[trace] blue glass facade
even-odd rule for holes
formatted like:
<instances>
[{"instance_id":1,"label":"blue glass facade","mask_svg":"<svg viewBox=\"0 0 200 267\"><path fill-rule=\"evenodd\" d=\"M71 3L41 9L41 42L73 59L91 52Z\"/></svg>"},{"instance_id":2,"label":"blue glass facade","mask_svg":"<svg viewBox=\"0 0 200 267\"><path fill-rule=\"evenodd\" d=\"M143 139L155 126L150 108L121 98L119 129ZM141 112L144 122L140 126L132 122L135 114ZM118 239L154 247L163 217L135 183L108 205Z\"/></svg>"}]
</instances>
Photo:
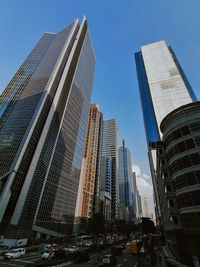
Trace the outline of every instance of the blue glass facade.
<instances>
[{"instance_id":1,"label":"blue glass facade","mask_svg":"<svg viewBox=\"0 0 200 267\"><path fill-rule=\"evenodd\" d=\"M172 47L167 47L164 41L160 41L143 47L141 52L135 53L135 57L137 72L140 95L146 134L148 144L151 142L156 142L160 140L159 124L164 116L171 111L181 105L184 104L197 101L195 94L174 53ZM178 100L184 94L185 99ZM174 63L171 63L171 56ZM164 102L163 99L167 99ZM182 80L183 84L181 85Z\"/></svg>"},{"instance_id":2,"label":"blue glass facade","mask_svg":"<svg viewBox=\"0 0 200 267\"><path fill-rule=\"evenodd\" d=\"M119 180L119 188L120 208L120 218L126 220L132 221L135 217L134 205L132 175L132 169L131 156L130 151L125 147L125 143L123 139L123 146L118 149L118 164L119 172L118 170Z\"/></svg>"},{"instance_id":3,"label":"blue glass facade","mask_svg":"<svg viewBox=\"0 0 200 267\"><path fill-rule=\"evenodd\" d=\"M158 130L155 116L149 88L146 73L144 64L141 51L134 54L136 55L135 56L136 66L137 70L137 74L139 86L140 95L142 108L144 121L145 123L145 128L147 140L148 144L150 142L155 142L160 140L159 132Z\"/></svg>"}]
</instances>

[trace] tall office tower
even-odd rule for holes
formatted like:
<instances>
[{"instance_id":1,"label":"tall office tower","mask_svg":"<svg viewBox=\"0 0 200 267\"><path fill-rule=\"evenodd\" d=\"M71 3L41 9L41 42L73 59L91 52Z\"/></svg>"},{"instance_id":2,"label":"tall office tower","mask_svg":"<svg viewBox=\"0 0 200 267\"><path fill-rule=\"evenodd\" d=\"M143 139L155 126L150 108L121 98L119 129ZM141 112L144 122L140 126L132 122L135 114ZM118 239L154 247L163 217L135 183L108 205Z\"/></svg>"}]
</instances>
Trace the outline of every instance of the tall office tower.
<instances>
[{"instance_id":1,"label":"tall office tower","mask_svg":"<svg viewBox=\"0 0 200 267\"><path fill-rule=\"evenodd\" d=\"M161 213L159 203L159 196L157 188L156 167L156 150L156 142L160 141L162 137L162 134L160 130L160 123L165 116L173 110L183 105L197 100L195 95L173 51L171 47L168 47L164 40L158 42L152 43L141 47L141 51L136 53L135 56L141 101L147 141L150 165L154 190L156 206L156 211L157 221L161 217Z\"/></svg>"},{"instance_id":2,"label":"tall office tower","mask_svg":"<svg viewBox=\"0 0 200 267\"><path fill-rule=\"evenodd\" d=\"M104 157L104 163L106 160L106 158L111 158L111 167L112 171L111 176L111 204L112 218L118 218L119 216L119 191L118 170L118 130L117 123L115 119L110 119L108 120L104 120L103 123L103 132L102 153L102 160Z\"/></svg>"},{"instance_id":3,"label":"tall office tower","mask_svg":"<svg viewBox=\"0 0 200 267\"><path fill-rule=\"evenodd\" d=\"M135 53L135 57L137 70L141 101L144 119L147 141L148 143L159 141L162 136L162 134L159 127L162 120L165 116L173 110L183 105L197 100L197 99L176 57L171 47L168 47L164 40L158 42L152 43L141 47L141 52Z\"/></svg>"},{"instance_id":4,"label":"tall office tower","mask_svg":"<svg viewBox=\"0 0 200 267\"><path fill-rule=\"evenodd\" d=\"M99 196L100 200L99 212L103 214L106 221L111 221L111 206L112 186L112 157L108 157L104 156L101 159L100 178L99 188L100 188Z\"/></svg>"},{"instance_id":5,"label":"tall office tower","mask_svg":"<svg viewBox=\"0 0 200 267\"><path fill-rule=\"evenodd\" d=\"M146 217L149 217L149 209L148 202L147 198L144 198L144 208Z\"/></svg>"},{"instance_id":6,"label":"tall office tower","mask_svg":"<svg viewBox=\"0 0 200 267\"><path fill-rule=\"evenodd\" d=\"M196 254L195 249L191 244L200 241L194 238L193 230L184 232L184 220L188 222L191 221L193 226L198 217L196 208L194 214L187 209L178 209L181 202L189 203L185 197L180 201L179 195L189 191L191 181L187 184L189 188L181 190L177 192L174 173L178 172L176 176L184 177L184 170L180 170L185 168L184 164L196 164L198 157L193 162L192 159L186 159L186 155L190 154L191 145L193 145L192 138L192 130L187 128L190 123L193 119L198 120L197 110L190 109L197 100L195 95L175 55L171 47L168 47L164 41L154 43L141 47L141 52L136 53L135 55L143 114L147 140L148 146L149 158L153 184L156 207L156 219L165 240L170 240L171 246L177 255L188 255L189 251L191 252L190 258ZM192 248L191 251L188 246L183 253L181 242L187 243ZM180 138L185 141L179 145L179 140L174 140ZM187 141L187 134L190 134L190 142ZM183 155L185 160L180 162ZM170 136L166 142L166 136ZM184 261L188 267L187 260ZM189 171L193 171L191 167ZM173 165L174 162L178 164ZM181 216L183 220L181 223ZM195 135L197 134L195 129Z\"/></svg>"},{"instance_id":7,"label":"tall office tower","mask_svg":"<svg viewBox=\"0 0 200 267\"><path fill-rule=\"evenodd\" d=\"M138 216L140 219L143 215L142 210L142 206L141 197L139 193L139 191L137 191L137 196L138 210Z\"/></svg>"},{"instance_id":8,"label":"tall office tower","mask_svg":"<svg viewBox=\"0 0 200 267\"><path fill-rule=\"evenodd\" d=\"M138 217L138 203L137 199L138 200L137 196L138 190L137 191L136 177L136 173L134 172L132 172L132 176L133 192L133 199L134 215L136 217Z\"/></svg>"},{"instance_id":9,"label":"tall office tower","mask_svg":"<svg viewBox=\"0 0 200 267\"><path fill-rule=\"evenodd\" d=\"M120 208L120 219L127 220L125 221L130 221L134 220L135 216L134 204L133 197L133 184L132 167L131 154L128 148L125 147L125 139L123 139L122 148L121 146L118 150L118 167L119 187Z\"/></svg>"},{"instance_id":10,"label":"tall office tower","mask_svg":"<svg viewBox=\"0 0 200 267\"><path fill-rule=\"evenodd\" d=\"M100 111L99 126L98 142L97 155L96 173L95 185L94 190L93 207L93 215L94 213L98 213L100 212L101 202L100 194L101 178L101 167L102 153L103 135L103 115Z\"/></svg>"},{"instance_id":11,"label":"tall office tower","mask_svg":"<svg viewBox=\"0 0 200 267\"><path fill-rule=\"evenodd\" d=\"M84 17L81 24L76 20L56 34L50 33L44 33L39 41L28 56L4 91L1 96L0 127L0 179L1 183L0 214L0 234L4 236L4 242L11 246L17 239L22 238L27 239L46 235L59 237L72 232L77 198L84 145L95 64L95 57L88 30L86 18Z\"/></svg>"},{"instance_id":12,"label":"tall office tower","mask_svg":"<svg viewBox=\"0 0 200 267\"><path fill-rule=\"evenodd\" d=\"M97 160L98 150L99 128L100 126L100 118L99 105L97 104L91 104L90 107L90 111L88 120L86 136L85 143L83 160L85 165L83 168L84 168L83 177L83 182L82 203L81 212L80 216L82 217L91 218L93 214L93 204L94 194L96 175Z\"/></svg>"}]
</instances>

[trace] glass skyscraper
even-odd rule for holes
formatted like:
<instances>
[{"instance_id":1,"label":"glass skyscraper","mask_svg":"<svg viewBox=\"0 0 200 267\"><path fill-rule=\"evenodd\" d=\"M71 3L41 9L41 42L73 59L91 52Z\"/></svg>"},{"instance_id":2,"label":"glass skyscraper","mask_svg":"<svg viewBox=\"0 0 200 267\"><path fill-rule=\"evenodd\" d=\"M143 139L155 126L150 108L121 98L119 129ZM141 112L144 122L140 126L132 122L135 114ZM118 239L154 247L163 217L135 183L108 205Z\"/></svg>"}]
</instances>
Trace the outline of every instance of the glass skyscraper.
<instances>
[{"instance_id":1,"label":"glass skyscraper","mask_svg":"<svg viewBox=\"0 0 200 267\"><path fill-rule=\"evenodd\" d=\"M157 218L161 216L161 213L159 209L159 193L157 189L157 184L158 182L156 176L157 169L156 142L162 141L162 134L160 130L160 124L166 115L175 109L183 105L196 101L197 99L190 84L185 75L172 48L167 46L166 41L160 41L142 46L140 52L135 53L135 57L140 95L142 108L145 128L148 147L148 152L154 190Z\"/></svg>"},{"instance_id":2,"label":"glass skyscraper","mask_svg":"<svg viewBox=\"0 0 200 267\"><path fill-rule=\"evenodd\" d=\"M161 233L168 246L168 239L171 242L169 248L174 252L175 258L188 266L193 266L191 257L199 255L198 242L199 244L199 231L197 227L199 226L199 208L194 207L199 205L198 198L199 183L198 178L198 167L200 159L199 154L197 137L199 129L198 126L199 116L197 99L171 47L168 47L164 40L140 47L141 51L135 54L142 108L146 133L148 147L148 151L154 192L155 207L157 223L161 229ZM149 212L145 207L146 217ZM181 244L188 244L188 247Z\"/></svg>"},{"instance_id":3,"label":"glass skyscraper","mask_svg":"<svg viewBox=\"0 0 200 267\"><path fill-rule=\"evenodd\" d=\"M129 150L125 145L125 141L123 138L123 145L118 150L118 169L119 185L119 189L120 209L120 219L122 219L128 221L133 221L136 216L136 211L134 208L136 203L134 203L134 194L133 189L134 187L133 182L132 167L131 154Z\"/></svg>"},{"instance_id":4,"label":"glass skyscraper","mask_svg":"<svg viewBox=\"0 0 200 267\"><path fill-rule=\"evenodd\" d=\"M25 239L48 235L57 237L72 232L77 199L82 159L89 109L95 65L95 57L88 30L86 18L84 17L81 24L76 20L56 34L45 32L3 92L0 98L0 200L0 233L9 245L17 239Z\"/></svg>"},{"instance_id":5,"label":"glass skyscraper","mask_svg":"<svg viewBox=\"0 0 200 267\"><path fill-rule=\"evenodd\" d=\"M145 127L146 132L147 142L154 142L159 141L162 134L159 128L162 120L165 116L173 110L183 105L197 100L195 95L171 47L167 46L166 41L161 41L142 46L140 52L135 53L135 57L137 70L138 80L142 107Z\"/></svg>"},{"instance_id":6,"label":"glass skyscraper","mask_svg":"<svg viewBox=\"0 0 200 267\"><path fill-rule=\"evenodd\" d=\"M115 119L110 119L108 120L104 120L103 123L103 134L102 151L102 155L101 153L102 158L101 160L104 167L110 165L111 163L111 208L112 218L118 218L119 216L119 190L118 169L118 128L117 123ZM105 177L103 178L104 182L100 182L101 186L103 183L103 187L107 187L108 180L107 177L105 182ZM111 158L107 161L106 158Z\"/></svg>"}]
</instances>

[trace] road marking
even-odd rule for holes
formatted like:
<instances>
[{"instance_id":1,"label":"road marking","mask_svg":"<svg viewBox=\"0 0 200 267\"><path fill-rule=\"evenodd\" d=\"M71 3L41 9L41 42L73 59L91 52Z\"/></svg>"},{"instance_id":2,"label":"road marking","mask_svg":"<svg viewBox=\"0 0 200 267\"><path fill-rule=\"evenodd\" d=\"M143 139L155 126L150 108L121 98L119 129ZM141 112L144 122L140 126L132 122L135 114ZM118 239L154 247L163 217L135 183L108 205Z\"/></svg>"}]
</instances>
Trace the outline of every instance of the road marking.
<instances>
[{"instance_id":1,"label":"road marking","mask_svg":"<svg viewBox=\"0 0 200 267\"><path fill-rule=\"evenodd\" d=\"M28 263L35 263L32 261L28 261L17 259L13 259L13 261L21 262Z\"/></svg>"},{"instance_id":2,"label":"road marking","mask_svg":"<svg viewBox=\"0 0 200 267\"><path fill-rule=\"evenodd\" d=\"M116 266L118 267L122 266L121 265L121 263Z\"/></svg>"},{"instance_id":3,"label":"road marking","mask_svg":"<svg viewBox=\"0 0 200 267\"><path fill-rule=\"evenodd\" d=\"M0 262L0 263L9 265L10 266L15 266L19 267L19 265L9 263L5 262L7 263L3 262Z\"/></svg>"},{"instance_id":4,"label":"road marking","mask_svg":"<svg viewBox=\"0 0 200 267\"><path fill-rule=\"evenodd\" d=\"M127 257L126 259L125 257L124 262L127 261Z\"/></svg>"},{"instance_id":5,"label":"road marking","mask_svg":"<svg viewBox=\"0 0 200 267\"><path fill-rule=\"evenodd\" d=\"M94 261L96 259L93 259L89 261L87 262L90 263Z\"/></svg>"},{"instance_id":6,"label":"road marking","mask_svg":"<svg viewBox=\"0 0 200 267\"><path fill-rule=\"evenodd\" d=\"M34 256L28 256L24 257L24 260L36 260L41 259L41 255L36 255Z\"/></svg>"},{"instance_id":7,"label":"road marking","mask_svg":"<svg viewBox=\"0 0 200 267\"><path fill-rule=\"evenodd\" d=\"M72 264L71 260L70 262L65 263L58 265L54 265L53 267L63 266L64 267L68 265Z\"/></svg>"},{"instance_id":8,"label":"road marking","mask_svg":"<svg viewBox=\"0 0 200 267\"><path fill-rule=\"evenodd\" d=\"M91 254L91 258L94 258L100 254L93 254L92 256Z\"/></svg>"},{"instance_id":9,"label":"road marking","mask_svg":"<svg viewBox=\"0 0 200 267\"><path fill-rule=\"evenodd\" d=\"M137 267L138 263L137 263L133 266L136 267Z\"/></svg>"}]
</instances>

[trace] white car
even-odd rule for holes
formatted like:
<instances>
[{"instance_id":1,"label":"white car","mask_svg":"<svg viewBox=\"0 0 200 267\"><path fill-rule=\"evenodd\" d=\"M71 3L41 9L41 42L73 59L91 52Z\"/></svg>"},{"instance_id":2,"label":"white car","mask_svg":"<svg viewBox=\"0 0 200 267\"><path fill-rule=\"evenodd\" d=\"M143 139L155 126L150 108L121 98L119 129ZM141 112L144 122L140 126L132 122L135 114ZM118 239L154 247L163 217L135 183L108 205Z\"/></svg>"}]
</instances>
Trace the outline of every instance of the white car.
<instances>
[{"instance_id":1,"label":"white car","mask_svg":"<svg viewBox=\"0 0 200 267\"><path fill-rule=\"evenodd\" d=\"M94 244L90 241L89 241L85 243L85 247L90 247Z\"/></svg>"},{"instance_id":2,"label":"white car","mask_svg":"<svg viewBox=\"0 0 200 267\"><path fill-rule=\"evenodd\" d=\"M21 257L25 255L25 249L23 248L17 248L19 249L14 249L10 251L3 256L5 259L13 259Z\"/></svg>"},{"instance_id":3,"label":"white car","mask_svg":"<svg viewBox=\"0 0 200 267\"><path fill-rule=\"evenodd\" d=\"M64 250L71 253L76 252L79 250L79 247L75 246L70 246L72 247L68 247L66 248L65 246Z\"/></svg>"},{"instance_id":4,"label":"white car","mask_svg":"<svg viewBox=\"0 0 200 267\"><path fill-rule=\"evenodd\" d=\"M54 256L54 252L53 251L51 255L49 252L44 252L42 255L42 259L45 260L52 258Z\"/></svg>"}]
</instances>

